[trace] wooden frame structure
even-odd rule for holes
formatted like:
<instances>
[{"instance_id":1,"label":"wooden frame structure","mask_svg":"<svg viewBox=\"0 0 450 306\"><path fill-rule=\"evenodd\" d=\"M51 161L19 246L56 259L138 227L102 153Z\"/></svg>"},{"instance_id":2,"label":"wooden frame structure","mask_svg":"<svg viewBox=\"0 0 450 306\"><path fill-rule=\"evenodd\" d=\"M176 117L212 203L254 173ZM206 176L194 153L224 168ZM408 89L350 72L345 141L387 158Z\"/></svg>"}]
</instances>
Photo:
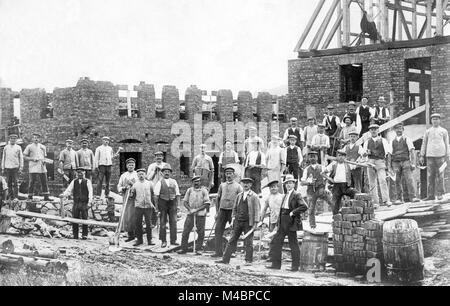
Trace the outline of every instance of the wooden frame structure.
<instances>
[{"instance_id":1,"label":"wooden frame structure","mask_svg":"<svg viewBox=\"0 0 450 306\"><path fill-rule=\"evenodd\" d=\"M338 48L365 45L368 36L361 32L359 21L355 32L356 26L353 21L356 17L351 15L355 9L360 10L362 17L365 12L369 21L373 21L376 26L380 40L371 40L371 44L438 37L444 36L444 29L450 22L450 0L328 0L330 1L320 0L316 7L293 52L305 52L328 49L334 38ZM324 7L325 3L330 4L323 19L314 36L310 35L312 29ZM308 39L311 41L308 49L303 47ZM322 48L318 48L323 41ZM351 37L356 37L352 42ZM356 19L360 20L360 14ZM330 23L334 18L334 23Z\"/></svg>"}]
</instances>

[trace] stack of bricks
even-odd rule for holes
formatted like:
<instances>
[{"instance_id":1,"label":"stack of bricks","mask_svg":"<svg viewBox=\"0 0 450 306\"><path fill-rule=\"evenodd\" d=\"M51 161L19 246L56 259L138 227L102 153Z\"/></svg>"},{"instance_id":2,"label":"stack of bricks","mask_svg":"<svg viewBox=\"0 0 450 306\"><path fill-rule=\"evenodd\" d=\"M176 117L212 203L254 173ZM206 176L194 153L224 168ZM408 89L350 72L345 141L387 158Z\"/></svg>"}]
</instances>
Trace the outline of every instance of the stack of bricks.
<instances>
[{"instance_id":1,"label":"stack of bricks","mask_svg":"<svg viewBox=\"0 0 450 306\"><path fill-rule=\"evenodd\" d=\"M351 274L360 275L365 274L367 260L372 257L381 258L382 252L382 222L373 220L375 216L371 196L367 194L357 194L354 200L345 200L339 214L333 216L333 235L334 253L336 272L346 272Z\"/></svg>"}]
</instances>

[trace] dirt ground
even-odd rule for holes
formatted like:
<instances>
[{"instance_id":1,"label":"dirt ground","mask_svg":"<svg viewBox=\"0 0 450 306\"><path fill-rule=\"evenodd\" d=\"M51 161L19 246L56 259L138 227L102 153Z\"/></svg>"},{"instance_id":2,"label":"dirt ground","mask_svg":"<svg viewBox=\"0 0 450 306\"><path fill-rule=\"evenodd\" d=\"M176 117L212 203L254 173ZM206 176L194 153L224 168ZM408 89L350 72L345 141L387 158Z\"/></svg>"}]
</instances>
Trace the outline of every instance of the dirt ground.
<instances>
[{"instance_id":1,"label":"dirt ground","mask_svg":"<svg viewBox=\"0 0 450 306\"><path fill-rule=\"evenodd\" d=\"M125 248L117 252L110 252L107 238L95 237L87 241L66 239L53 239L36 236L19 237L15 236L8 236L16 245L27 244L36 246L40 248L59 248L62 252L59 259L67 262L70 271L64 276L50 275L23 270L17 272L1 271L0 276L0 286L15 285L55 285L106 286L113 285L134 286L138 285L187 286L233 285L280 286L290 285L301 286L311 285L322 286L346 286L350 285L361 286L371 285L353 278L337 277L332 273L325 273L317 274L302 272L294 273L284 270L290 266L289 261L283 264L282 270L276 271L268 270L263 267L267 264L263 259L259 260L259 253L253 254L257 259L251 267L243 266L243 254L238 253L236 258L231 258L231 265L217 265L207 252L202 256L196 256L192 254L180 255L175 253L161 254L152 253L144 249L129 249ZM426 259L426 277L422 285L450 285L450 240L437 240L426 246L427 252L434 254ZM169 276L164 273L177 271ZM393 285L385 283L377 285Z\"/></svg>"}]
</instances>

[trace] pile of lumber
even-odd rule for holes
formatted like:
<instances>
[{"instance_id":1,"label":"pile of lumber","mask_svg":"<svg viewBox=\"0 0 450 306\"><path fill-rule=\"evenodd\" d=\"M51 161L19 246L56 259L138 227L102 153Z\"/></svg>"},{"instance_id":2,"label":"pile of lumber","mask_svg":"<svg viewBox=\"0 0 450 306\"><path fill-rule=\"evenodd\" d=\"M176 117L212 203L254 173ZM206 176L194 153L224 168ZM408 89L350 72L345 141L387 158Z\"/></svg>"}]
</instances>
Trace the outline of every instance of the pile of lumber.
<instances>
[{"instance_id":1,"label":"pile of lumber","mask_svg":"<svg viewBox=\"0 0 450 306\"><path fill-rule=\"evenodd\" d=\"M68 266L65 262L58 260L59 251L55 250L42 249L40 250L33 247L28 249L24 246L18 250L10 239L0 239L0 267L6 269L19 269L25 267L35 271L37 271L49 273L64 274L68 271Z\"/></svg>"},{"instance_id":2,"label":"pile of lumber","mask_svg":"<svg viewBox=\"0 0 450 306\"><path fill-rule=\"evenodd\" d=\"M357 194L354 200L348 200L344 201L344 207L341 208L340 213L333 216L332 229L333 227L333 242L335 266L337 272L344 272L357 275L364 275L366 271L366 264L368 259L376 257L378 258L382 257L382 221L373 220L374 216L374 210L371 195L367 194Z\"/></svg>"}]
</instances>

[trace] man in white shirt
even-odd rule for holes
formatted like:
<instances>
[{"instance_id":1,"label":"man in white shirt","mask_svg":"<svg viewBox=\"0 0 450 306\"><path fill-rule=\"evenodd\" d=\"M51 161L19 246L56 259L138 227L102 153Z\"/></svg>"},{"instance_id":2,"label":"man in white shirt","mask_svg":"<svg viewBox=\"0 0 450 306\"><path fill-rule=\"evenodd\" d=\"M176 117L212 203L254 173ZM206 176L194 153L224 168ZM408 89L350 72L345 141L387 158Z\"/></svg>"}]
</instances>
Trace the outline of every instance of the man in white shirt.
<instances>
[{"instance_id":1,"label":"man in white shirt","mask_svg":"<svg viewBox=\"0 0 450 306\"><path fill-rule=\"evenodd\" d=\"M365 152L363 156L368 156L368 162L369 166L367 170L368 174L369 186L372 196L375 208L379 206L378 188L378 184L380 185L382 198L382 206L390 206L391 204L389 197L389 191L386 180L386 168L390 163L391 149L386 139L381 137L378 135L379 125L373 124L368 128L372 136L364 142L363 148Z\"/></svg>"},{"instance_id":2,"label":"man in white shirt","mask_svg":"<svg viewBox=\"0 0 450 306\"><path fill-rule=\"evenodd\" d=\"M294 117L293 116L290 120L290 122L291 126L285 131L283 138L284 143L287 145L289 144L289 139L288 139L290 135L295 135L297 138L295 145L301 148L303 148L303 144L305 140L302 128L298 127L298 119Z\"/></svg>"},{"instance_id":3,"label":"man in white shirt","mask_svg":"<svg viewBox=\"0 0 450 306\"><path fill-rule=\"evenodd\" d=\"M356 130L349 131L350 142L344 148L347 158L347 160L354 162L359 162L361 158L364 153L364 149L359 144L358 146L354 143L358 140L359 134ZM353 185L352 185L358 192L362 192L362 168L355 165L349 165L351 172L351 177Z\"/></svg>"},{"instance_id":4,"label":"man in white shirt","mask_svg":"<svg viewBox=\"0 0 450 306\"><path fill-rule=\"evenodd\" d=\"M335 115L334 110L334 106L332 105L328 105L327 108L327 114L325 115L322 123L325 127L325 134L329 137L330 141L330 149L328 150L328 154L332 156L334 156L335 151L338 147L337 139L338 139L341 123L339 117Z\"/></svg>"},{"instance_id":5,"label":"man in white shirt","mask_svg":"<svg viewBox=\"0 0 450 306\"><path fill-rule=\"evenodd\" d=\"M109 145L111 139L105 135L102 139L102 145L96 148L95 152L94 161L94 168L99 170L98 171L97 196L101 196L102 187L103 183L103 180L105 180L105 197L109 196L111 171L112 163L113 159L119 155L119 151L114 155L113 150Z\"/></svg>"},{"instance_id":6,"label":"man in white shirt","mask_svg":"<svg viewBox=\"0 0 450 306\"><path fill-rule=\"evenodd\" d=\"M73 147L73 141L70 139L66 139L66 148L61 151L59 159L61 173L70 179L68 181L64 179L63 182L63 186L65 189L72 180L75 176L75 172L78 167L79 162L78 161L78 156Z\"/></svg>"},{"instance_id":7,"label":"man in white shirt","mask_svg":"<svg viewBox=\"0 0 450 306\"><path fill-rule=\"evenodd\" d=\"M49 197L47 177L47 172L45 160L46 156L46 147L39 142L40 138L40 134L36 133L33 133L33 142L26 147L23 153L24 160L29 162L29 173L30 175L28 193L28 198L32 200L35 189L34 188L37 182L40 181L41 185L41 189L44 196L44 201L50 201Z\"/></svg>"},{"instance_id":8,"label":"man in white shirt","mask_svg":"<svg viewBox=\"0 0 450 306\"><path fill-rule=\"evenodd\" d=\"M225 143L225 150L220 154L218 163L219 165L219 176L224 183L226 180L224 171L228 164L240 164L240 162L238 154L233 149L233 143L229 140L228 139Z\"/></svg>"},{"instance_id":9,"label":"man in white shirt","mask_svg":"<svg viewBox=\"0 0 450 306\"><path fill-rule=\"evenodd\" d=\"M248 155L250 151L259 150L263 152L265 151L265 145L263 140L261 137L257 136L257 128L254 126L250 126L249 129L249 137L244 141L245 155Z\"/></svg>"},{"instance_id":10,"label":"man in white shirt","mask_svg":"<svg viewBox=\"0 0 450 306\"><path fill-rule=\"evenodd\" d=\"M286 149L280 147L279 141L282 140L276 135L272 135L272 139L270 143L269 142L269 147L266 153L266 157L267 175L269 181L274 180L278 181L279 192L282 193L283 189L281 183L281 175L284 171L286 164ZM301 156L301 149L300 151L300 158Z\"/></svg>"},{"instance_id":11,"label":"man in white shirt","mask_svg":"<svg viewBox=\"0 0 450 306\"><path fill-rule=\"evenodd\" d=\"M324 134L325 128L325 127L321 122L318 126L318 134L316 134L313 138L311 142L311 147L313 151L315 151L319 152L319 163L325 166L326 164L325 155L327 151L330 147L330 143L329 138L328 136Z\"/></svg>"},{"instance_id":12,"label":"man in white shirt","mask_svg":"<svg viewBox=\"0 0 450 306\"><path fill-rule=\"evenodd\" d=\"M92 180L92 173L94 162L94 154L92 150L88 148L89 142L88 138L83 138L81 141L81 147L77 152L79 167L85 169L85 177L90 180Z\"/></svg>"},{"instance_id":13,"label":"man in white shirt","mask_svg":"<svg viewBox=\"0 0 450 306\"><path fill-rule=\"evenodd\" d=\"M343 118L348 117L350 117L352 121L352 123L358 132L359 133L361 132L362 124L360 115L357 113L356 112L356 104L353 100L348 103L348 107L347 112L343 117ZM341 125L343 127L345 126L345 122L342 122Z\"/></svg>"},{"instance_id":14,"label":"man in white shirt","mask_svg":"<svg viewBox=\"0 0 450 306\"><path fill-rule=\"evenodd\" d=\"M257 149L252 151L248 154L244 165L245 167L245 177L250 178L253 180L252 190L258 195L262 194L261 193L261 189L262 171L266 166L266 157L264 153Z\"/></svg>"},{"instance_id":15,"label":"man in white shirt","mask_svg":"<svg viewBox=\"0 0 450 306\"><path fill-rule=\"evenodd\" d=\"M207 148L206 144L201 144L200 147L201 152L194 158L192 163L191 170L194 176L201 176L201 185L209 190L214 187L214 164L211 157L205 153Z\"/></svg>"},{"instance_id":16,"label":"man in white shirt","mask_svg":"<svg viewBox=\"0 0 450 306\"><path fill-rule=\"evenodd\" d=\"M306 156L307 156L309 151L312 150L311 147L311 143L314 136L318 133L318 128L316 124L315 126L315 118L311 117L310 116L307 120L308 125L304 127L304 132L305 148L302 153Z\"/></svg>"},{"instance_id":17,"label":"man in white shirt","mask_svg":"<svg viewBox=\"0 0 450 306\"><path fill-rule=\"evenodd\" d=\"M386 102L384 96L380 96L376 102L375 103L373 108L372 109L371 120L376 124L381 125L385 123L390 120L390 116L388 108L386 106Z\"/></svg>"},{"instance_id":18,"label":"man in white shirt","mask_svg":"<svg viewBox=\"0 0 450 306\"><path fill-rule=\"evenodd\" d=\"M77 174L77 178L71 181L71 182L67 188L61 196L64 197L73 196L72 218L88 220L88 205L92 202L93 196L93 190L92 185L90 180L84 178L84 169L79 168L76 170ZM72 224L73 230L73 238L78 239L79 224L74 223ZM86 241L88 234L88 226L83 223L82 230L82 239Z\"/></svg>"},{"instance_id":19,"label":"man in white shirt","mask_svg":"<svg viewBox=\"0 0 450 306\"><path fill-rule=\"evenodd\" d=\"M9 143L5 146L3 150L2 161L2 172L5 173L7 184L9 191L8 199L18 199L18 186L17 179L19 172L22 172L24 163L22 150L20 146L15 143L19 135L16 134L9 134Z\"/></svg>"},{"instance_id":20,"label":"man in white shirt","mask_svg":"<svg viewBox=\"0 0 450 306\"><path fill-rule=\"evenodd\" d=\"M147 179L153 182L153 187L163 176L161 170L166 164L163 160L164 156L164 152L158 151L154 153L155 158L155 162L149 165L148 169L147 170Z\"/></svg>"}]
</instances>

